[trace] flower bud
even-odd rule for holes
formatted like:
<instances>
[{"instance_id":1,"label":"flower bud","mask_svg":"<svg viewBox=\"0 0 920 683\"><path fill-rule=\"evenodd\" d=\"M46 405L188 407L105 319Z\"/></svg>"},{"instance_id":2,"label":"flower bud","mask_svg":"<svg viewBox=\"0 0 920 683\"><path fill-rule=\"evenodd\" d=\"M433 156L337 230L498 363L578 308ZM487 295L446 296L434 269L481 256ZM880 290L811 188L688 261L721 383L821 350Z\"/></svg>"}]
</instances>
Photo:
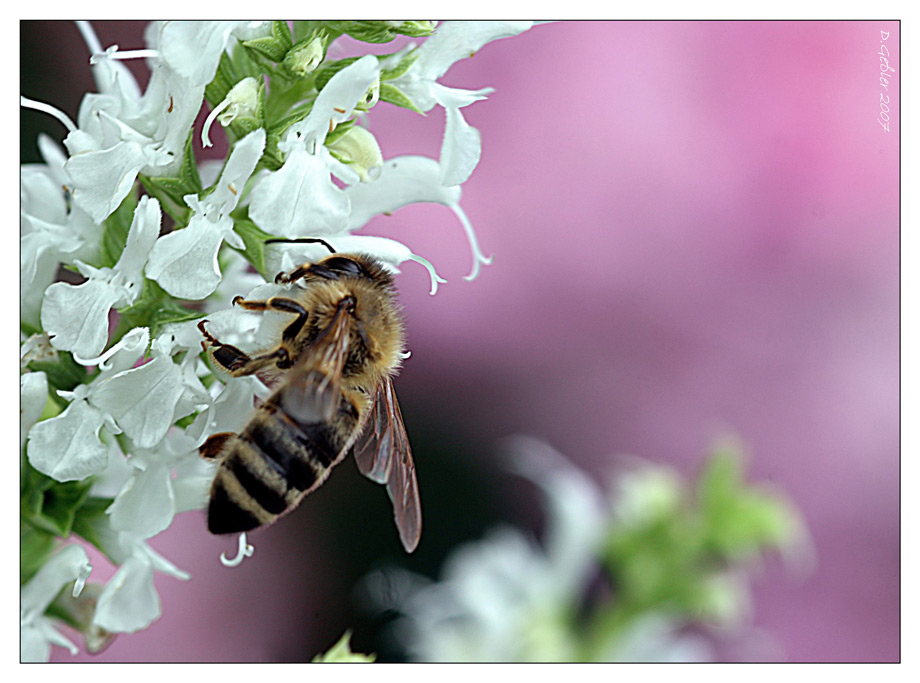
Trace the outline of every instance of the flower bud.
<instances>
[{"instance_id":1,"label":"flower bud","mask_svg":"<svg viewBox=\"0 0 920 683\"><path fill-rule=\"evenodd\" d=\"M349 130L332 142L327 145L330 151L332 152L358 174L362 182L375 179L379 174L383 164L383 157L379 146L373 135L367 129L357 126L352 126Z\"/></svg>"}]
</instances>

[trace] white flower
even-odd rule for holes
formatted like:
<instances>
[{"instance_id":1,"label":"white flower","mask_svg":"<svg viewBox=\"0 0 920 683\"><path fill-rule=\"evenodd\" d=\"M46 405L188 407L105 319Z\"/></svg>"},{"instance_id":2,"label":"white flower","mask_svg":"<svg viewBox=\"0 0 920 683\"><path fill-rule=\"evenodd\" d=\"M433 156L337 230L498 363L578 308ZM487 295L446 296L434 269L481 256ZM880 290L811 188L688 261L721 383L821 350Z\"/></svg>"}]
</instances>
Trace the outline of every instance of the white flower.
<instances>
[{"instance_id":1,"label":"white flower","mask_svg":"<svg viewBox=\"0 0 920 683\"><path fill-rule=\"evenodd\" d=\"M45 293L41 314L42 327L52 338L51 343L55 348L73 352L78 356L87 357L99 355L105 347L108 340L108 316L111 308L131 305L140 294L143 278L143 267L159 233L161 217L159 202L146 196L139 201L128 235L124 251L114 268L95 268L77 260L76 264L81 273L89 279L78 286L60 282L52 284Z\"/></svg>"},{"instance_id":2,"label":"white flower","mask_svg":"<svg viewBox=\"0 0 920 683\"><path fill-rule=\"evenodd\" d=\"M55 280L59 262L76 259L93 259L101 242L102 228L78 207L69 205L67 188L69 181L63 169L66 157L61 149L47 136L42 134L38 139L38 145L46 164L22 164L20 176L21 185L20 222L21 237L20 246L20 285L21 319L37 328L40 324L40 308L45 289Z\"/></svg>"},{"instance_id":3,"label":"white flower","mask_svg":"<svg viewBox=\"0 0 920 683\"><path fill-rule=\"evenodd\" d=\"M154 176L168 176L176 173L183 159L185 143L203 99L204 86L194 84L168 67L150 51L143 51L144 56L153 56L149 62L152 73L146 92L141 97L136 83L130 84L130 72L109 66L97 80L102 93L86 95L81 103L78 121L79 128L68 135L64 143L71 155L64 167L70 179L75 203L87 211L94 221L101 222L114 211L131 190L138 173ZM111 48L105 52L93 54L93 62L99 62L120 58L116 48Z\"/></svg>"},{"instance_id":4,"label":"white flower","mask_svg":"<svg viewBox=\"0 0 920 683\"><path fill-rule=\"evenodd\" d=\"M207 85L214 78L222 54L236 40L250 40L270 34L271 24L267 21L167 21L152 23L150 31L157 36L156 41L164 59L169 66L192 83L201 86Z\"/></svg>"},{"instance_id":5,"label":"white flower","mask_svg":"<svg viewBox=\"0 0 920 683\"><path fill-rule=\"evenodd\" d=\"M21 449L25 444L28 432L41 416L48 398L48 387L47 378L44 372L28 372L20 376L21 389L20 412L20 425Z\"/></svg>"},{"instance_id":6,"label":"white flower","mask_svg":"<svg viewBox=\"0 0 920 683\"><path fill-rule=\"evenodd\" d=\"M378 59L368 54L334 75L320 92L309 115L302 121L291 125L278 147L286 156L283 167L260 180L251 193L250 216L260 228L274 235L289 237L329 235L344 231L348 225L350 206L348 196L332 182L330 174L334 174L345 183L355 184L361 177L347 165L336 160L324 145L325 139L334 126L348 119L379 76Z\"/></svg>"},{"instance_id":7,"label":"white flower","mask_svg":"<svg viewBox=\"0 0 920 683\"><path fill-rule=\"evenodd\" d=\"M57 392L72 402L60 415L36 424L30 432L27 453L30 461L37 470L60 481L78 480L107 468L108 451L98 435L103 427L111 434L125 433L138 448L151 448L161 440L175 421L210 403L210 397L196 376L192 364L198 362L197 355L187 353L181 364L174 363L170 355L189 348L178 345L173 335L162 335L152 344L153 359L138 368L130 367L144 352L149 336L146 328L137 328L129 333L104 358L90 359L90 363L99 363L102 371L89 385L80 385L72 392Z\"/></svg>"},{"instance_id":8,"label":"white flower","mask_svg":"<svg viewBox=\"0 0 920 683\"><path fill-rule=\"evenodd\" d=\"M147 276L156 281L171 295L185 299L203 299L215 291L222 278L218 264L218 251L224 240L236 248L244 248L243 240L233 231L234 223L229 214L237 206L245 186L264 150L266 134L263 128L248 134L235 145L213 192L200 201L197 195L187 195L184 200L194 210L188 226L159 238L151 251L146 270Z\"/></svg>"},{"instance_id":9,"label":"white flower","mask_svg":"<svg viewBox=\"0 0 920 683\"><path fill-rule=\"evenodd\" d=\"M528 439L517 439L512 443L515 468L544 488L549 504L549 522L544 550L514 528L497 528L482 541L462 546L447 559L440 582L426 585L422 580L395 576L407 595L397 596L395 607L407 616L398 627L414 659L432 661L569 661L577 655L574 641L562 626L562 614L579 600L595 557L605 518L604 496L597 486L547 445Z\"/></svg>"},{"instance_id":10,"label":"white flower","mask_svg":"<svg viewBox=\"0 0 920 683\"><path fill-rule=\"evenodd\" d=\"M50 619L44 616L45 611L63 587L72 581L76 582L73 591L74 597L79 594L92 569L85 550L77 545L69 545L54 554L20 590L20 642L22 662L48 662L52 645L67 647L73 655L77 653L77 647L55 629Z\"/></svg>"},{"instance_id":11,"label":"white flower","mask_svg":"<svg viewBox=\"0 0 920 683\"><path fill-rule=\"evenodd\" d=\"M111 633L132 633L147 627L162 614L161 603L154 585L154 572L158 571L186 581L191 577L151 549L143 540L127 532L121 532L107 539L107 552L119 565L119 569L106 585L99 597L92 624Z\"/></svg>"},{"instance_id":12,"label":"white flower","mask_svg":"<svg viewBox=\"0 0 920 683\"><path fill-rule=\"evenodd\" d=\"M491 87L474 91L446 87L437 82L457 60L469 57L490 41L516 35L529 29L534 23L527 21L508 22L492 21L449 21L439 24L435 34L423 42L415 53L417 59L405 73L388 82L406 94L421 111L427 112L437 104L445 108L446 114L446 126L441 152L441 183L446 186L458 185L466 181L478 163L481 151L479 132L467 124L459 109L485 98L491 91Z\"/></svg>"},{"instance_id":13,"label":"white flower","mask_svg":"<svg viewBox=\"0 0 920 683\"><path fill-rule=\"evenodd\" d=\"M359 229L379 214L389 214L406 205L414 203L438 203L449 207L461 222L470 245L473 259L472 271L464 278L471 281L478 276L481 264L490 264L493 258L482 255L473 227L460 205L461 189L459 185L448 187L442 184L440 166L434 159L418 156L403 156L390 159L385 162L377 179L371 183L363 183L349 187L345 191L351 202L351 210L348 227L350 232Z\"/></svg>"}]
</instances>

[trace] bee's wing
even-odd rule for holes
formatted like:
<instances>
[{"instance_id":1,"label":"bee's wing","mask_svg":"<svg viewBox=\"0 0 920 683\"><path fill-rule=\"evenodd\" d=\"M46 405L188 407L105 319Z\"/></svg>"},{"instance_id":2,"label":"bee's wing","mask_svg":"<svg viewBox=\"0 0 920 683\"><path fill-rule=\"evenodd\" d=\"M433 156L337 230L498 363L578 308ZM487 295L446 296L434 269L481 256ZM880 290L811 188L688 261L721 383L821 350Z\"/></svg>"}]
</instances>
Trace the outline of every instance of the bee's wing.
<instances>
[{"instance_id":1,"label":"bee's wing","mask_svg":"<svg viewBox=\"0 0 920 683\"><path fill-rule=\"evenodd\" d=\"M288 415L303 424L329 422L339 408L341 397L340 382L347 354L349 342L348 325L349 316L344 307L340 306L332 322L306 350L287 374L283 390L277 391L282 407Z\"/></svg>"},{"instance_id":2,"label":"bee's wing","mask_svg":"<svg viewBox=\"0 0 920 683\"><path fill-rule=\"evenodd\" d=\"M387 378L378 386L372 409L364 429L355 445L355 456L360 473L378 483L385 485L394 508L394 516L401 540L407 552L412 552L418 544L421 532L421 510L414 464L404 424L391 380Z\"/></svg>"}]
</instances>

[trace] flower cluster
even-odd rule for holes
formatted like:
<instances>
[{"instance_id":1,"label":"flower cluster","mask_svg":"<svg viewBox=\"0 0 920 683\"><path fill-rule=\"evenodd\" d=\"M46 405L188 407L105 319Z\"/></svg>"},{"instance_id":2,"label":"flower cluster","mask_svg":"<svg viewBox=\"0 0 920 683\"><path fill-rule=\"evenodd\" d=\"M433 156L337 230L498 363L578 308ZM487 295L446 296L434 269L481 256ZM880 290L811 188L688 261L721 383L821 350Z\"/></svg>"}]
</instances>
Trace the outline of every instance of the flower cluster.
<instances>
[{"instance_id":1,"label":"flower cluster","mask_svg":"<svg viewBox=\"0 0 920 683\"><path fill-rule=\"evenodd\" d=\"M439 662L709 661L715 657L713 643L702 626L714 626L723 634L740 631L751 611L746 572L765 549L780 549L795 563L810 559L810 548L800 514L777 493L743 483L739 450L729 443L714 452L699 478L694 495L673 469L641 461L626 463L608 494L544 442L519 436L511 441L512 468L542 488L547 501L547 525L542 545L511 526L494 529L483 540L459 547L448 557L439 582L392 567L375 572L365 579L365 593L380 610L401 613L391 633L410 657L418 661Z\"/></svg>"},{"instance_id":2,"label":"flower cluster","mask_svg":"<svg viewBox=\"0 0 920 683\"><path fill-rule=\"evenodd\" d=\"M456 61L470 56L490 41L528 30L528 22L331 21L181 21L150 23L141 50L102 46L88 23L80 21L97 90L84 96L76 122L50 105L21 98L22 104L54 114L68 130L63 150L43 136L38 142L44 163L21 166L21 416L22 660L48 660L51 644L74 646L54 628L52 617L80 630L90 651L103 647L114 635L143 629L161 614L153 572L185 579L189 576L153 551L147 541L167 528L176 513L203 507L212 473L196 451L211 433L241 429L264 385L252 377L216 380L202 353L196 320L207 314L214 333L233 344L263 346L268 333L258 317L230 307L231 297L268 287L275 274L323 254L314 243L280 244L277 238L321 238L339 251L361 251L375 256L395 272L407 260L429 269L432 295L443 280L428 261L397 241L359 232L375 216L417 202L439 202L455 213L468 239L472 256L470 279L488 262L460 205L460 187L480 161L480 135L464 118L462 108L485 98L491 89L462 90L437 82ZM419 114L441 106L447 119L439 158L408 156L386 159L364 120L382 102ZM90 569L86 553L73 536L98 547L119 569L104 586L86 582ZM404 47L386 55L344 56L339 38L378 44L398 40ZM195 152L212 145L221 126L230 150L224 161L197 161ZM151 78L143 91L123 62L127 59L146 59ZM194 124L205 102L211 111L199 132Z\"/></svg>"}]
</instances>

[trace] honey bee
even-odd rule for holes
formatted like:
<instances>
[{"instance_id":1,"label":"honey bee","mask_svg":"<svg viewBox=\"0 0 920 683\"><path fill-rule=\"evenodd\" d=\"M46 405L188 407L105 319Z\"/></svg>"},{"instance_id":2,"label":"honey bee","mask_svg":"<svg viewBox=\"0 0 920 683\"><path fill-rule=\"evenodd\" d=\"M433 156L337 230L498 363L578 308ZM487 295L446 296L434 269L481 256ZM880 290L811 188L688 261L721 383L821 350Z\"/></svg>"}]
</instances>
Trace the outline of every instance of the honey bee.
<instances>
[{"instance_id":1,"label":"honey bee","mask_svg":"<svg viewBox=\"0 0 920 683\"><path fill-rule=\"evenodd\" d=\"M327 242L313 238L275 241L320 242L332 255L277 275L275 283L290 285L300 282L304 286L292 289L289 297L275 296L261 302L235 297L233 304L252 311L278 311L292 316L275 348L252 356L213 337L205 328L206 319L197 324L205 339L201 344L214 363L233 376L257 375L273 388L273 393L257 409L242 433L225 432L212 435L199 449L202 456L219 462L210 493L207 528L214 534L244 532L269 524L289 511L324 482L333 468L353 449L360 473L385 486L393 505L395 521L402 544L409 553L416 548L421 532L421 511L414 462L392 381L399 366L404 340L404 323L396 301L393 279L378 260L365 254L338 254Z\"/></svg>"}]
</instances>

